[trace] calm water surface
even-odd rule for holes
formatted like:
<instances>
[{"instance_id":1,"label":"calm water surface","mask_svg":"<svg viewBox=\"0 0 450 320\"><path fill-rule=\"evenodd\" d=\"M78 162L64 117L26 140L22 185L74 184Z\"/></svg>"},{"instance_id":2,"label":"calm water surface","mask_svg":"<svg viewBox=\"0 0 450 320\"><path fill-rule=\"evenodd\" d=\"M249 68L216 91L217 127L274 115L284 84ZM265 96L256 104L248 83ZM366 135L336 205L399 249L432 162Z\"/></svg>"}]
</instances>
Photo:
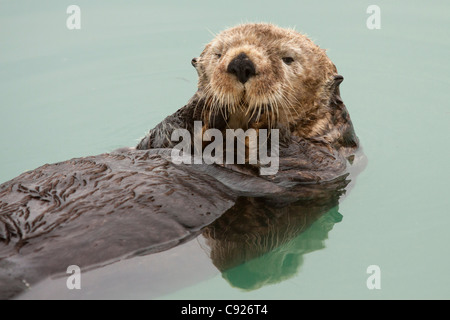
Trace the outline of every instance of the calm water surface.
<instances>
[{"instance_id":1,"label":"calm water surface","mask_svg":"<svg viewBox=\"0 0 450 320\"><path fill-rule=\"evenodd\" d=\"M450 298L450 233L449 166L450 86L449 75L450 29L448 1L265 1L259 2L221 1L172 2L154 1L77 1L82 13L82 30L71 31L66 28L66 9L73 1L0 1L0 184L42 164L108 152L123 146L134 146L139 138L165 117L184 105L196 90L196 73L189 62L218 31L241 22L268 21L306 33L327 52L345 79L341 92L369 160L368 165L344 201L321 218L308 230L280 249L221 275L208 258L205 238L200 237L169 251L124 261L85 273L81 292L68 292L64 278L49 279L30 289L22 298L58 298L257 299L364 298L371 299ZM250 291L244 289L247 270L281 270L277 276ZM367 7L376 3L381 9L381 30L370 30L366 27ZM381 270L381 290L369 290L366 285L368 265L378 265ZM293 252L290 268L268 266L275 256Z\"/></svg>"}]
</instances>

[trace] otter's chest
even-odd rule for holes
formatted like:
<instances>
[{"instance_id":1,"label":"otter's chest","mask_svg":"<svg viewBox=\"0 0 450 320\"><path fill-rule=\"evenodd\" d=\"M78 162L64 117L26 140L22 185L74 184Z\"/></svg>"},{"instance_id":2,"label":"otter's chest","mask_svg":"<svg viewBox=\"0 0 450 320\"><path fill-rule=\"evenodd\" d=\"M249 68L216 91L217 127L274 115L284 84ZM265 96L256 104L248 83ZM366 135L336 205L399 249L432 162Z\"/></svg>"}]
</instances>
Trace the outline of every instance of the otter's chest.
<instances>
[{"instance_id":1,"label":"otter's chest","mask_svg":"<svg viewBox=\"0 0 450 320\"><path fill-rule=\"evenodd\" d=\"M248 129L248 126L250 119L251 114L247 114L246 112L242 111L238 111L232 114L231 114L227 120L227 127L230 129L239 129L239 128L244 130Z\"/></svg>"}]
</instances>

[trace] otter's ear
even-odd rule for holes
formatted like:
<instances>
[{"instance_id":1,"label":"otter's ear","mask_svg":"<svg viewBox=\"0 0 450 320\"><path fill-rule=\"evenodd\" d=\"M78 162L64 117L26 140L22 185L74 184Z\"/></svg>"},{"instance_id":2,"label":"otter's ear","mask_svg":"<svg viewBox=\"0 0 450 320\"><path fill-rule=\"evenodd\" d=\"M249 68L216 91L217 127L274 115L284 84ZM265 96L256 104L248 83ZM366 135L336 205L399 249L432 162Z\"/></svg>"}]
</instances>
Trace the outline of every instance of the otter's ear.
<instances>
[{"instance_id":1,"label":"otter's ear","mask_svg":"<svg viewBox=\"0 0 450 320\"><path fill-rule=\"evenodd\" d=\"M198 58L194 57L191 61L192 66L195 68L196 68L198 60Z\"/></svg>"},{"instance_id":2,"label":"otter's ear","mask_svg":"<svg viewBox=\"0 0 450 320\"><path fill-rule=\"evenodd\" d=\"M340 95L339 86L343 81L344 79L345 78L341 75L335 75L333 80L332 87L331 86L332 91L331 92L339 96Z\"/></svg>"}]
</instances>

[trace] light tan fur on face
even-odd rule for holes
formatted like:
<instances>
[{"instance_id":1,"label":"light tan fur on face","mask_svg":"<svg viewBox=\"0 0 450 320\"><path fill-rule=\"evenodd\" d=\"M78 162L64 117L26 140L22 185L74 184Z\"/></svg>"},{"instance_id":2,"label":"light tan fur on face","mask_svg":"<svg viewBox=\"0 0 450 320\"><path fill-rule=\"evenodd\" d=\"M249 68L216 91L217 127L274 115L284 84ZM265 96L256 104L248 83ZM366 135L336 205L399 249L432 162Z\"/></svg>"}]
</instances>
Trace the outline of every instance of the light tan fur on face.
<instances>
[{"instance_id":1,"label":"light tan fur on face","mask_svg":"<svg viewBox=\"0 0 450 320\"><path fill-rule=\"evenodd\" d=\"M325 121L320 119L325 117L331 94L329 85L337 71L325 52L305 36L291 29L284 29L271 24L243 24L224 31L209 43L195 63L199 76L199 93L208 102L203 110L206 127L210 114L221 113L226 119L228 128L265 127L288 127L295 135L307 137L318 135L324 130ZM243 85L234 75L227 72L228 65L239 53L245 53L255 66L256 74ZM288 57L294 61L288 65L282 60ZM255 123L250 125L252 118Z\"/></svg>"}]
</instances>

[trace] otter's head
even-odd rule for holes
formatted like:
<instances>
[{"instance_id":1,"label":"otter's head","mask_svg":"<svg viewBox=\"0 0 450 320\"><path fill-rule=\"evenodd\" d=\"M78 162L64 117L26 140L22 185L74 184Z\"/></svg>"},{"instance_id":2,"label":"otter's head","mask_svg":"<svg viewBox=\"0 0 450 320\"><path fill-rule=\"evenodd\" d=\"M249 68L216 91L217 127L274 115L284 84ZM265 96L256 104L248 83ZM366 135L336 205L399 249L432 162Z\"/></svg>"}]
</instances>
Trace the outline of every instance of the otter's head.
<instances>
[{"instance_id":1,"label":"otter's head","mask_svg":"<svg viewBox=\"0 0 450 320\"><path fill-rule=\"evenodd\" d=\"M208 115L221 113L231 128L244 127L252 121L260 121L263 115L268 116L267 123L271 126L296 123L311 113L317 113L322 104L329 100L330 82L337 73L335 66L321 49L305 36L293 30L280 28L270 24L244 24L224 31L216 36L205 48L200 57L192 59L192 63L197 70L199 77L199 93L206 103L204 110Z\"/></svg>"}]
</instances>

